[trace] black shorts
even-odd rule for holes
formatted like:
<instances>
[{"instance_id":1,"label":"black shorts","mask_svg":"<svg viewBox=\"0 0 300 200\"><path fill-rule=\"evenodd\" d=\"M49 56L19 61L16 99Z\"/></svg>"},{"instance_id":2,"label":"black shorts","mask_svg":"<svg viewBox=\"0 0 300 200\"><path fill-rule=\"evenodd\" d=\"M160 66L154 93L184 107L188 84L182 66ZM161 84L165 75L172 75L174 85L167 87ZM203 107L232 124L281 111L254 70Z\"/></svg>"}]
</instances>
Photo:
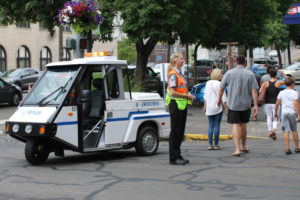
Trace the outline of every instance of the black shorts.
<instances>
[{"instance_id":1,"label":"black shorts","mask_svg":"<svg viewBox=\"0 0 300 200\"><path fill-rule=\"evenodd\" d=\"M249 122L250 117L251 113L251 109L250 109L243 111L236 111L228 109L228 111L227 122L232 124L247 123Z\"/></svg>"}]
</instances>

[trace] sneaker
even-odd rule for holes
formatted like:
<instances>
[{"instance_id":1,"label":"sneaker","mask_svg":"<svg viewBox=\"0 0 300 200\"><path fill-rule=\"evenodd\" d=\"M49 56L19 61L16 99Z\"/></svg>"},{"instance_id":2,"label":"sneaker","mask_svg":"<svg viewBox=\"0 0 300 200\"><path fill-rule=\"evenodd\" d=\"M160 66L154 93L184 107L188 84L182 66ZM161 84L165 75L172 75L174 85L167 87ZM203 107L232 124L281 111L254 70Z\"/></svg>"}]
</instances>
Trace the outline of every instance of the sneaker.
<instances>
[{"instance_id":1,"label":"sneaker","mask_svg":"<svg viewBox=\"0 0 300 200\"><path fill-rule=\"evenodd\" d=\"M286 149L285 152L285 154L289 155L287 154L292 154L291 150L290 149Z\"/></svg>"},{"instance_id":2,"label":"sneaker","mask_svg":"<svg viewBox=\"0 0 300 200\"><path fill-rule=\"evenodd\" d=\"M217 146L214 146L214 150L221 150L222 149L219 145L215 145Z\"/></svg>"},{"instance_id":3,"label":"sneaker","mask_svg":"<svg viewBox=\"0 0 300 200\"><path fill-rule=\"evenodd\" d=\"M215 148L211 145L209 145L208 150L213 150Z\"/></svg>"}]
</instances>

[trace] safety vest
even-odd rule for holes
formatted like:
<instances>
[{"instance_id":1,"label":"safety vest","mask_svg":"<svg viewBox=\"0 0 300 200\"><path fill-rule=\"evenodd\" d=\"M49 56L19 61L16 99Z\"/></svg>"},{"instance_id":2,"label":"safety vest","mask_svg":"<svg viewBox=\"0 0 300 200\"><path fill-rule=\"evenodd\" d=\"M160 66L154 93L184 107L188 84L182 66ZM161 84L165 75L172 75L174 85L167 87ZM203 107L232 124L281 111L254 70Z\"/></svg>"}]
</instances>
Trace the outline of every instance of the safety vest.
<instances>
[{"instance_id":1,"label":"safety vest","mask_svg":"<svg viewBox=\"0 0 300 200\"><path fill-rule=\"evenodd\" d=\"M169 83L168 81L168 85L166 99L166 105L169 105L172 99L176 101L178 109L180 110L184 110L186 108L187 104L191 104L191 101L186 98L175 97L171 95ZM172 69L168 75L168 79L169 81L169 77L173 74L175 74L177 79L177 85L176 92L183 94L188 94L187 81L178 73L173 69Z\"/></svg>"}]
</instances>

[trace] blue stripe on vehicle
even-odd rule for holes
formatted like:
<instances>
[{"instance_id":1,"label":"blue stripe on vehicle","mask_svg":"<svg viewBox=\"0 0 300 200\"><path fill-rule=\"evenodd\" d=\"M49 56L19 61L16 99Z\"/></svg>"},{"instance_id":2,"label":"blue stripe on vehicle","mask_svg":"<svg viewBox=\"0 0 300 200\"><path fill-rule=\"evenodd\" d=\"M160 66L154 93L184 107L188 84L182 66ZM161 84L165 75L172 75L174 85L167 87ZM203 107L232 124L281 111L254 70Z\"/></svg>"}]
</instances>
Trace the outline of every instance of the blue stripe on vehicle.
<instances>
[{"instance_id":1,"label":"blue stripe on vehicle","mask_svg":"<svg viewBox=\"0 0 300 200\"><path fill-rule=\"evenodd\" d=\"M150 116L143 116L139 117L137 116L138 117L133 117L133 120L147 119L158 118L163 118L171 116L168 114L164 114L166 115L162 115Z\"/></svg>"},{"instance_id":2,"label":"blue stripe on vehicle","mask_svg":"<svg viewBox=\"0 0 300 200\"><path fill-rule=\"evenodd\" d=\"M58 125L56 126L70 125L78 124L78 121L72 121L68 122L61 122L55 123Z\"/></svg>"},{"instance_id":3,"label":"blue stripe on vehicle","mask_svg":"<svg viewBox=\"0 0 300 200\"><path fill-rule=\"evenodd\" d=\"M129 120L132 115L139 114L146 114L150 111L138 111L136 112L129 112L128 117L120 118L110 118L106 120L106 122L110 122L121 121L125 121Z\"/></svg>"}]
</instances>

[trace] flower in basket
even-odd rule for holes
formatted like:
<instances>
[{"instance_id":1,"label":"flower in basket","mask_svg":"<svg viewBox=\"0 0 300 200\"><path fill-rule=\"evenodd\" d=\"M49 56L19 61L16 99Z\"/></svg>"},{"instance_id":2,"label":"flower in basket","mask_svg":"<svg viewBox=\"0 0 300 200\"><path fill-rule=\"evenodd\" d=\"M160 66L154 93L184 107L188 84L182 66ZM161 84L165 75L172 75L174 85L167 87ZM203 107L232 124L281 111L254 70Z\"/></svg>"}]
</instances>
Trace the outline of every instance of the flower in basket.
<instances>
[{"instance_id":1,"label":"flower in basket","mask_svg":"<svg viewBox=\"0 0 300 200\"><path fill-rule=\"evenodd\" d=\"M74 30L77 34L90 32L89 31L97 29L100 24L102 23L103 19L100 12L93 1L91 0L71 0L73 1L69 1L64 4L64 8L60 9L59 9L57 17L61 25L71 25Z\"/></svg>"}]
</instances>

